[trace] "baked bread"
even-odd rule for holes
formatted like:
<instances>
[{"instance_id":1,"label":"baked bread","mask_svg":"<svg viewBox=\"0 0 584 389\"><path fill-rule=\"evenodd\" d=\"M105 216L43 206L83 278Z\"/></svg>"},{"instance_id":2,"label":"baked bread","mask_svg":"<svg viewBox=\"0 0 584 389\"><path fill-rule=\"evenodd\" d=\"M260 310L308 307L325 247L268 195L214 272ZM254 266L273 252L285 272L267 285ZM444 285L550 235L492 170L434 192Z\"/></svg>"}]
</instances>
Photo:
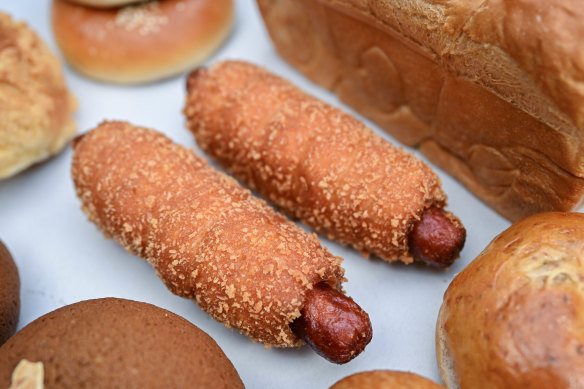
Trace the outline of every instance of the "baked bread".
<instances>
[{"instance_id":1,"label":"baked bread","mask_svg":"<svg viewBox=\"0 0 584 389\"><path fill-rule=\"evenodd\" d=\"M389 262L400 260L407 264L417 260L438 267L449 266L458 257L466 236L464 227L456 216L445 210L446 198L437 175L421 160L388 142L350 115L303 92L286 80L250 62L228 60L216 63L208 69L195 69L187 79L187 95L184 111L189 129L194 135L200 148L241 181L286 212L329 238L354 247L366 255L373 254Z\"/></svg>"},{"instance_id":2,"label":"baked bread","mask_svg":"<svg viewBox=\"0 0 584 389\"><path fill-rule=\"evenodd\" d=\"M76 131L76 124L71 117L76 107L76 102L66 85L60 62L38 35L23 23L14 21L8 14L0 12L0 179L10 177L35 163L43 160L59 152Z\"/></svg>"},{"instance_id":3,"label":"baked bread","mask_svg":"<svg viewBox=\"0 0 584 389\"><path fill-rule=\"evenodd\" d=\"M74 69L87 76L103 81L122 84L129 84L149 82L177 75L201 63L217 50L230 33L234 16L233 0L172 0L150 1L117 8L102 9L80 5L63 0L53 0L52 11L52 26L56 41L66 59Z\"/></svg>"},{"instance_id":4,"label":"baked bread","mask_svg":"<svg viewBox=\"0 0 584 389\"><path fill-rule=\"evenodd\" d=\"M330 389L440 389L444 387L425 378L413 373L387 370L376 370L365 372L357 373L344 378L333 385Z\"/></svg>"},{"instance_id":5,"label":"baked bread","mask_svg":"<svg viewBox=\"0 0 584 389\"><path fill-rule=\"evenodd\" d=\"M491 1L473 0L413 0L405 2L396 0L257 0L268 30L277 50L284 58L314 81L335 91L343 101L374 121L405 145L416 147L434 163L454 176L481 199L506 218L514 220L542 211L569 211L581 207L584 197L584 89L580 86L584 75L584 55L578 37L584 35L584 9L578 1L552 0Z\"/></svg>"},{"instance_id":6,"label":"baked bread","mask_svg":"<svg viewBox=\"0 0 584 389\"><path fill-rule=\"evenodd\" d=\"M69 305L47 314L27 325L0 348L0 387L9 388L12 372L22 360L42 363L46 388L225 388L244 388L234 367L213 339L194 325L178 315L150 304L115 298L105 298L84 301Z\"/></svg>"},{"instance_id":7,"label":"baked bread","mask_svg":"<svg viewBox=\"0 0 584 389\"><path fill-rule=\"evenodd\" d=\"M148 1L150 0L66 0L72 2L79 4L92 7L105 8L112 8L124 6L141 2Z\"/></svg>"},{"instance_id":8,"label":"baked bread","mask_svg":"<svg viewBox=\"0 0 584 389\"><path fill-rule=\"evenodd\" d=\"M18 270L9 251L4 244L0 240L0 346L15 333L19 319L20 309L20 280Z\"/></svg>"},{"instance_id":9,"label":"baked bread","mask_svg":"<svg viewBox=\"0 0 584 389\"><path fill-rule=\"evenodd\" d=\"M572 213L541 213L527 218L513 225L493 240L481 254L453 280L446 292L438 320L436 337L438 362L442 379L448 388L494 389L499 388L584 388L584 291L581 284L584 274L584 214Z\"/></svg>"},{"instance_id":10,"label":"baked bread","mask_svg":"<svg viewBox=\"0 0 584 389\"><path fill-rule=\"evenodd\" d=\"M189 149L174 143L161 133L125 122L102 122L96 129L76 138L73 148L72 178L84 212L106 236L113 238L128 251L148 261L168 288L177 295L195 300L202 309L218 321L267 346L286 347L300 346L303 340L326 358L336 363L346 363L358 355L371 340L372 330L368 315L353 301L341 292L344 271L340 264L342 260L323 248L315 234L308 234L240 186L235 180L213 168Z\"/></svg>"}]
</instances>

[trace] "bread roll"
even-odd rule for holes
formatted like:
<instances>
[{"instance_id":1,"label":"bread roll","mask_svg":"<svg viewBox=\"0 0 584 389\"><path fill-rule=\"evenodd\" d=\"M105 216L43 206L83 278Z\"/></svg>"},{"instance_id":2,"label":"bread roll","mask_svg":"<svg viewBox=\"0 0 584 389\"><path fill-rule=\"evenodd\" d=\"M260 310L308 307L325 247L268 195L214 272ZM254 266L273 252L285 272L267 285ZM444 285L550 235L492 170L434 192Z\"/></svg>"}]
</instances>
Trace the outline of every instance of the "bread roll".
<instances>
[{"instance_id":1,"label":"bread roll","mask_svg":"<svg viewBox=\"0 0 584 389\"><path fill-rule=\"evenodd\" d=\"M40 161L60 152L76 131L76 124L71 117L76 107L76 102L66 85L59 60L37 34L23 23L14 21L8 14L0 12L0 179L9 177Z\"/></svg>"},{"instance_id":2,"label":"bread roll","mask_svg":"<svg viewBox=\"0 0 584 389\"><path fill-rule=\"evenodd\" d=\"M72 174L77 193L82 201L82 209L99 228L131 252L149 261L172 293L194 299L204 311L223 324L235 328L255 341L271 346L285 347L298 346L302 343L288 325L300 315L307 295L314 285L324 281L337 290L344 280L341 260L322 247L315 235L309 235L240 186L231 178L215 170L190 150L174 143L161 133L122 122L104 122L74 143Z\"/></svg>"},{"instance_id":3,"label":"bread roll","mask_svg":"<svg viewBox=\"0 0 584 389\"><path fill-rule=\"evenodd\" d=\"M141 2L150 1L148 0L66 0L72 2L79 4L92 7L105 8L111 8L118 7Z\"/></svg>"},{"instance_id":4,"label":"bread roll","mask_svg":"<svg viewBox=\"0 0 584 389\"><path fill-rule=\"evenodd\" d=\"M149 82L176 75L206 60L227 38L231 30L234 15L233 0L172 0L150 1L119 8L102 9L83 6L63 0L53 0L52 13L52 25L56 41L64 56L71 66L84 75L103 81L124 84Z\"/></svg>"},{"instance_id":5,"label":"bread roll","mask_svg":"<svg viewBox=\"0 0 584 389\"><path fill-rule=\"evenodd\" d=\"M342 379L333 385L330 389L440 389L444 387L414 373L385 370L376 370L367 372L357 373L349 376Z\"/></svg>"},{"instance_id":6,"label":"bread roll","mask_svg":"<svg viewBox=\"0 0 584 389\"><path fill-rule=\"evenodd\" d=\"M437 357L442 378L448 388L474 389L521 388L584 388L584 291L582 287L584 276L584 214L570 213L541 213L527 218L513 225L493 240L483 252L454 279L445 294L437 325Z\"/></svg>"},{"instance_id":7,"label":"bread roll","mask_svg":"<svg viewBox=\"0 0 584 389\"><path fill-rule=\"evenodd\" d=\"M0 387L9 388L12 373L21 361L41 362L45 388L240 388L244 387L234 367L213 339L194 325L176 314L147 303L115 298L106 298L79 302L53 311L28 324L0 348ZM38 375L37 365L27 367Z\"/></svg>"},{"instance_id":8,"label":"bread roll","mask_svg":"<svg viewBox=\"0 0 584 389\"><path fill-rule=\"evenodd\" d=\"M221 61L206 69L195 69L187 79L188 92L184 110L189 130L194 134L199 147L240 180L289 214L328 237L352 246L366 255L373 254L389 262L400 260L407 264L417 259L437 267L449 266L458 257L466 236L464 228L457 217L445 210L446 198L439 179L429 166L413 155L393 146L350 115L303 92L287 81L254 64L242 61Z\"/></svg>"},{"instance_id":9,"label":"bread roll","mask_svg":"<svg viewBox=\"0 0 584 389\"><path fill-rule=\"evenodd\" d=\"M541 211L568 211L581 207L584 197L584 90L581 85L584 74L584 52L577 37L584 35L584 9L579 1L551 0L488 1L476 0L414 0L405 2L396 0L257 0L267 27L277 49L283 57L314 81L335 91L343 101L374 121L406 145L416 147L434 163L447 171L503 216L513 221Z\"/></svg>"},{"instance_id":10,"label":"bread roll","mask_svg":"<svg viewBox=\"0 0 584 389\"><path fill-rule=\"evenodd\" d=\"M20 280L18 270L10 253L4 244L0 240L0 346L15 333L19 319L20 309Z\"/></svg>"}]
</instances>

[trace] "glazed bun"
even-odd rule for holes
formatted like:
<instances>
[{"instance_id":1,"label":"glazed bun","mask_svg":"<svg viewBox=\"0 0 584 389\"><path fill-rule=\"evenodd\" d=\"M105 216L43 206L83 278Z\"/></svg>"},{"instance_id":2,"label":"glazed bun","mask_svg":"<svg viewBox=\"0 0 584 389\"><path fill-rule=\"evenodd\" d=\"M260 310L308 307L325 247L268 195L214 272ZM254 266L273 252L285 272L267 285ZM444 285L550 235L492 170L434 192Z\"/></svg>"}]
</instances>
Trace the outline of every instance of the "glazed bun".
<instances>
[{"instance_id":1,"label":"glazed bun","mask_svg":"<svg viewBox=\"0 0 584 389\"><path fill-rule=\"evenodd\" d=\"M229 34L232 25L234 13L232 0L166 0L145 2L120 8L102 9L83 6L63 0L53 0L52 15L52 25L56 41L67 61L79 72L93 78L108 82L126 84L150 82L179 74L203 62L222 44Z\"/></svg>"},{"instance_id":2,"label":"glazed bun","mask_svg":"<svg viewBox=\"0 0 584 389\"><path fill-rule=\"evenodd\" d=\"M357 373L344 378L333 385L330 389L444 389L444 387L414 373L396 371L382 370L377 370L365 372Z\"/></svg>"},{"instance_id":3,"label":"glazed bun","mask_svg":"<svg viewBox=\"0 0 584 389\"><path fill-rule=\"evenodd\" d=\"M76 107L76 102L66 85L60 62L36 33L21 22L16 22L7 14L0 12L0 179L9 177L23 170L33 164L41 161L59 152L76 131L76 125L71 117Z\"/></svg>"},{"instance_id":4,"label":"glazed bun","mask_svg":"<svg viewBox=\"0 0 584 389\"><path fill-rule=\"evenodd\" d=\"M87 6L101 8L110 8L119 7L136 3L145 1L143 0L68 0L68 1L82 5Z\"/></svg>"},{"instance_id":5,"label":"glazed bun","mask_svg":"<svg viewBox=\"0 0 584 389\"><path fill-rule=\"evenodd\" d=\"M244 388L234 367L212 338L182 317L150 304L114 298L107 298L80 302L66 306L41 317L22 329L0 348L0 387L8 389L12 375L20 361L41 362L46 388L225 388Z\"/></svg>"},{"instance_id":6,"label":"glazed bun","mask_svg":"<svg viewBox=\"0 0 584 389\"><path fill-rule=\"evenodd\" d=\"M442 379L448 388L476 389L519 388L584 388L584 290L582 283L584 276L584 214L572 213L542 213L527 218L513 225L493 240L485 250L452 281L445 294L437 325L437 357Z\"/></svg>"},{"instance_id":7,"label":"glazed bun","mask_svg":"<svg viewBox=\"0 0 584 389\"><path fill-rule=\"evenodd\" d=\"M5 245L0 240L0 347L8 338L13 335L16 330L18 322L20 310L20 280L18 270L11 255Z\"/></svg>"}]
</instances>

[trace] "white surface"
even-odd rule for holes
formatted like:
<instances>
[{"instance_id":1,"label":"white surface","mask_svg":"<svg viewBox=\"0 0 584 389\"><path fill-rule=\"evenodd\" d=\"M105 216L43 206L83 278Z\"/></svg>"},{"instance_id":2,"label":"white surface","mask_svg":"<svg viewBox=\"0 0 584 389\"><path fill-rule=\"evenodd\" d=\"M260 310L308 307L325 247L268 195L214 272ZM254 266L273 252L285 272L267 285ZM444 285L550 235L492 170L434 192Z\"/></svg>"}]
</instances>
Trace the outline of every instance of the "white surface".
<instances>
[{"instance_id":1,"label":"white surface","mask_svg":"<svg viewBox=\"0 0 584 389\"><path fill-rule=\"evenodd\" d=\"M323 243L335 254L343 257L348 281L344 288L371 316L373 327L373 340L362 355L346 365L338 366L325 361L307 348L286 350L274 349L269 350L212 320L192 302L170 294L147 263L128 254L111 240L105 240L80 210L80 203L74 192L70 176L71 148L67 149L60 155L13 178L0 182L0 237L10 249L19 268L22 282L20 328L42 315L64 305L86 299L114 296L148 302L172 311L190 320L214 338L234 364L247 388L327 388L341 378L356 372L374 369L394 369L411 371L440 382L435 360L434 327L443 294L452 278L480 252L496 234L508 227L509 223L488 208L444 172L437 170L449 199L449 209L459 216L467 228L468 238L461 258L448 272L432 270L423 266L406 266L365 259L356 252L324 239ZM67 82L79 100L79 109L75 116L81 133L87 131L104 119L123 119L164 132L175 141L189 147L195 147L194 139L186 129L181 111L185 94L185 75L147 86L121 87L98 83L83 77L66 67ZM352 111L339 102L333 94L311 83L276 55L254 2L250 0L239 0L237 4L236 24L230 40L208 63L227 58L251 60L285 77L306 91L336 106ZM0 9L28 22L58 54L50 28L49 0L0 0ZM395 142L370 122L365 122L389 141Z\"/></svg>"}]
</instances>

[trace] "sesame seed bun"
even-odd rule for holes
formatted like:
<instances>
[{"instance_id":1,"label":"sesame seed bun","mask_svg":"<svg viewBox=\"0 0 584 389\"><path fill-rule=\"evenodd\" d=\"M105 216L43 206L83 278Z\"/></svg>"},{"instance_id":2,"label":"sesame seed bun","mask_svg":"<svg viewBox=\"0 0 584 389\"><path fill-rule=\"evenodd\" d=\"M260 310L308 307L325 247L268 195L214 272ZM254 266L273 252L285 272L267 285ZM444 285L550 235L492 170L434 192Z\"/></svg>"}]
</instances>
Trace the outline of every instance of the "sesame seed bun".
<instances>
[{"instance_id":1,"label":"sesame seed bun","mask_svg":"<svg viewBox=\"0 0 584 389\"><path fill-rule=\"evenodd\" d=\"M443 389L442 386L416 374L407 372L384 370L376 370L365 372L357 373L344 378L333 385L330 389L415 389Z\"/></svg>"},{"instance_id":2,"label":"sesame seed bun","mask_svg":"<svg viewBox=\"0 0 584 389\"><path fill-rule=\"evenodd\" d=\"M20 310L20 280L17 268L6 246L0 240L0 345L2 345L9 337L13 335L16 330L18 322Z\"/></svg>"},{"instance_id":3,"label":"sesame seed bun","mask_svg":"<svg viewBox=\"0 0 584 389\"><path fill-rule=\"evenodd\" d=\"M437 357L443 382L449 389L544 388L584 388L584 291L582 287L584 276L584 213L542 213L523 219L496 237L480 255L454 279L445 294L437 325Z\"/></svg>"},{"instance_id":4,"label":"sesame seed bun","mask_svg":"<svg viewBox=\"0 0 584 389\"><path fill-rule=\"evenodd\" d=\"M54 0L52 7L52 25L56 41L66 59L74 69L85 75L102 81L123 84L129 84L149 82L177 75L205 61L226 39L231 29L234 13L232 0L166 0L145 2L118 8L92 8L61 0Z\"/></svg>"},{"instance_id":5,"label":"sesame seed bun","mask_svg":"<svg viewBox=\"0 0 584 389\"><path fill-rule=\"evenodd\" d=\"M12 373L21 361L41 362L44 373L45 388L243 388L242 382L233 366L213 339L187 320L173 313L150 304L115 298L105 298L79 302L59 309L47 314L27 325L0 348L0 387L9 388Z\"/></svg>"}]
</instances>

